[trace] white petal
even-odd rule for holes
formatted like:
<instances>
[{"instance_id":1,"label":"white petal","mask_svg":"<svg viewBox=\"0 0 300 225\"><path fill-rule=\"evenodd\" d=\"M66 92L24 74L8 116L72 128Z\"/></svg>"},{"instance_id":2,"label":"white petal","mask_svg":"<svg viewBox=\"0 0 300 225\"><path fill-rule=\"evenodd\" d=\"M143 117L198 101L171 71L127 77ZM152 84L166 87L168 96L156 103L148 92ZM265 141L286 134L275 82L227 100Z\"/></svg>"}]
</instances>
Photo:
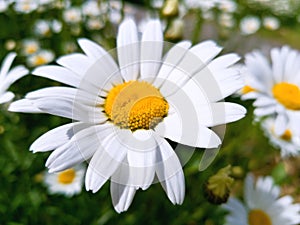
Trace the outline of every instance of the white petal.
<instances>
[{"instance_id":1,"label":"white petal","mask_svg":"<svg viewBox=\"0 0 300 225\"><path fill-rule=\"evenodd\" d=\"M208 65L208 69L212 71L223 70L221 69L227 68L231 66L236 63L236 62L240 60L240 58L237 54L233 53L229 54L227 54L216 58L209 63Z\"/></svg>"},{"instance_id":2,"label":"white petal","mask_svg":"<svg viewBox=\"0 0 300 225\"><path fill-rule=\"evenodd\" d=\"M141 141L142 146L140 148L137 140L125 140L128 144L126 145L131 147L128 149L127 158L129 165L130 181L130 185L134 185L137 188L141 187L144 190L148 188L152 183L154 178L155 172L155 157L157 149L157 145L155 140L150 133L150 136L146 139ZM139 135L143 135L143 136L147 135L148 131L142 130L138 130L133 133L133 136Z\"/></svg>"},{"instance_id":3,"label":"white petal","mask_svg":"<svg viewBox=\"0 0 300 225\"><path fill-rule=\"evenodd\" d=\"M213 41L209 40L200 43L192 47L189 51L194 54L200 59L202 64L206 64L210 61L217 55L221 52L222 48L216 45L217 44Z\"/></svg>"},{"instance_id":4,"label":"white petal","mask_svg":"<svg viewBox=\"0 0 300 225\"><path fill-rule=\"evenodd\" d=\"M252 174L248 174L246 177L244 187L244 195L245 201L249 208L251 208L255 207L255 201L253 201L254 189L254 178Z\"/></svg>"},{"instance_id":5,"label":"white petal","mask_svg":"<svg viewBox=\"0 0 300 225\"><path fill-rule=\"evenodd\" d=\"M255 116L261 117L274 114L276 109L276 106L267 106L269 107L256 108L254 111Z\"/></svg>"},{"instance_id":6,"label":"white petal","mask_svg":"<svg viewBox=\"0 0 300 225\"><path fill-rule=\"evenodd\" d=\"M34 152L43 152L53 150L62 145L68 142L73 136L73 135L81 130L86 128L91 125L78 122L74 123L71 123L64 125L58 127L47 132L34 141L34 143L30 146L30 150Z\"/></svg>"},{"instance_id":7,"label":"white petal","mask_svg":"<svg viewBox=\"0 0 300 225\"><path fill-rule=\"evenodd\" d=\"M45 97L47 98L42 98L34 100L34 105L39 109L44 112L46 112L50 114L59 116L84 122L98 123L102 123L106 121L107 117L101 112L101 108L97 108L93 106L88 106L83 104L79 102L77 102L70 98L56 97Z\"/></svg>"},{"instance_id":8,"label":"white petal","mask_svg":"<svg viewBox=\"0 0 300 225\"><path fill-rule=\"evenodd\" d=\"M286 115L280 114L276 117L274 128L274 131L276 135L280 136L286 131L287 127L288 119Z\"/></svg>"},{"instance_id":9,"label":"white petal","mask_svg":"<svg viewBox=\"0 0 300 225\"><path fill-rule=\"evenodd\" d=\"M283 80L285 65L287 58L287 56L290 50L290 48L286 46L283 46L281 49L275 48L271 50L272 67L274 79L276 83L282 82Z\"/></svg>"},{"instance_id":10,"label":"white petal","mask_svg":"<svg viewBox=\"0 0 300 225\"><path fill-rule=\"evenodd\" d=\"M120 24L117 39L117 50L119 65L123 77L126 81L133 80L137 79L137 78L139 74L139 48L140 50L138 39L138 35L137 28L133 20L129 19L127 19Z\"/></svg>"},{"instance_id":11,"label":"white petal","mask_svg":"<svg viewBox=\"0 0 300 225\"><path fill-rule=\"evenodd\" d=\"M246 54L245 59L245 63L248 69L248 70L251 74L257 80L260 85L261 83L262 88L257 87L253 85L253 88L266 92L266 90L271 90L271 89L273 85L273 81L272 72L270 64L264 55L263 54L257 51L255 51L250 54Z\"/></svg>"},{"instance_id":12,"label":"white petal","mask_svg":"<svg viewBox=\"0 0 300 225\"><path fill-rule=\"evenodd\" d=\"M107 124L106 125L90 126L85 129L84 128L80 130L76 131L75 135L66 143L55 150L49 157L46 163L47 168L48 167L50 172L58 172L72 167L82 162L90 159L101 145L102 141L105 137L113 132L111 125Z\"/></svg>"},{"instance_id":13,"label":"white petal","mask_svg":"<svg viewBox=\"0 0 300 225\"><path fill-rule=\"evenodd\" d=\"M16 81L24 76L28 74L29 71L23 66L19 66L15 67L11 70L9 72L6 77L4 82L6 83L7 87L8 87Z\"/></svg>"},{"instance_id":14,"label":"white petal","mask_svg":"<svg viewBox=\"0 0 300 225\"><path fill-rule=\"evenodd\" d=\"M130 181L124 183L123 181L127 179L130 174L128 163L125 158L122 164L121 165L112 176L111 181L111 185L110 187L112 200L115 210L119 213L126 211L129 207L132 201L136 191L136 189L134 186L130 185Z\"/></svg>"},{"instance_id":15,"label":"white petal","mask_svg":"<svg viewBox=\"0 0 300 225\"><path fill-rule=\"evenodd\" d=\"M205 148L213 148L218 147L221 143L221 141L217 134L210 129L200 124L199 125L199 121L191 119L191 120L187 117L181 114L174 113L174 114L167 116L164 121L159 124L155 127L155 131L161 136L169 139L178 143L194 147Z\"/></svg>"},{"instance_id":16,"label":"white petal","mask_svg":"<svg viewBox=\"0 0 300 225\"><path fill-rule=\"evenodd\" d=\"M118 84L123 83L123 79L121 75L118 67L116 63L110 55L111 54L107 54L105 55L104 55L99 59L89 68L80 85L80 88L92 93L99 94L97 95L102 95L104 94L100 92L103 91L103 90L107 92L114 86ZM89 86L91 86L92 85L97 88L96 89L91 91Z\"/></svg>"},{"instance_id":17,"label":"white petal","mask_svg":"<svg viewBox=\"0 0 300 225\"><path fill-rule=\"evenodd\" d=\"M258 107L265 107L270 106L276 104L276 100L273 100L275 99L268 97L270 96L264 96L257 98L257 99L253 104L253 106Z\"/></svg>"},{"instance_id":18,"label":"white petal","mask_svg":"<svg viewBox=\"0 0 300 225\"><path fill-rule=\"evenodd\" d=\"M74 73L76 73L79 77L83 77L94 62L87 57L86 55L78 53L74 53L64 56L63 56L56 60L58 64L59 64L65 67L70 70Z\"/></svg>"},{"instance_id":19,"label":"white petal","mask_svg":"<svg viewBox=\"0 0 300 225\"><path fill-rule=\"evenodd\" d=\"M0 96L0 104L1 104L11 101L14 97L15 95L11 92L5 92L1 95Z\"/></svg>"},{"instance_id":20,"label":"white petal","mask_svg":"<svg viewBox=\"0 0 300 225\"><path fill-rule=\"evenodd\" d=\"M7 55L3 61L0 72L0 81L2 82L7 74L16 56L16 53L12 52Z\"/></svg>"},{"instance_id":21,"label":"white petal","mask_svg":"<svg viewBox=\"0 0 300 225\"><path fill-rule=\"evenodd\" d=\"M187 51L190 47L191 46L191 42L187 41L182 41L172 47L167 53L164 57L164 59L163 63L155 80L153 83L154 86L159 87L168 77L172 71L182 59Z\"/></svg>"},{"instance_id":22,"label":"white petal","mask_svg":"<svg viewBox=\"0 0 300 225\"><path fill-rule=\"evenodd\" d=\"M103 104L104 100L96 95L93 95L84 91L75 88L65 87L46 87L48 88L43 88L26 94L25 98L30 99L36 99L48 97L60 97L73 99L87 105L94 106L101 104Z\"/></svg>"},{"instance_id":23,"label":"white petal","mask_svg":"<svg viewBox=\"0 0 300 225\"><path fill-rule=\"evenodd\" d=\"M163 46L163 39L162 28L159 20L153 20L147 23L144 33L142 37L141 48L141 78L156 77L158 72L158 70L161 65L162 54Z\"/></svg>"},{"instance_id":24,"label":"white petal","mask_svg":"<svg viewBox=\"0 0 300 225\"><path fill-rule=\"evenodd\" d=\"M123 145L122 132L127 132L127 130L121 130L120 133L113 133L105 138L92 158L89 164L86 175L85 184L87 190L92 190L95 194L102 186L115 172L123 161L126 155L127 151L127 147Z\"/></svg>"},{"instance_id":25,"label":"white petal","mask_svg":"<svg viewBox=\"0 0 300 225\"><path fill-rule=\"evenodd\" d=\"M80 83L80 77L71 71L63 67L57 66L42 66L37 68L31 73L34 75L40 76L43 77L57 81L71 86L78 87Z\"/></svg>"},{"instance_id":26,"label":"white petal","mask_svg":"<svg viewBox=\"0 0 300 225\"><path fill-rule=\"evenodd\" d=\"M132 187L120 184L113 182L111 182L111 186L110 187L112 200L115 210L119 213L123 212L128 210L129 206L130 206L135 194L136 190L134 187Z\"/></svg>"},{"instance_id":27,"label":"white petal","mask_svg":"<svg viewBox=\"0 0 300 225\"><path fill-rule=\"evenodd\" d=\"M200 115L199 116L199 123L204 125L208 127L211 127L236 121L244 117L246 113L246 109L244 107L234 103L226 102L219 102L217 103L212 103L208 105L204 105L200 107L198 111Z\"/></svg>"},{"instance_id":28,"label":"white petal","mask_svg":"<svg viewBox=\"0 0 300 225\"><path fill-rule=\"evenodd\" d=\"M182 204L184 199L185 191L185 185L184 176L181 165L176 154L166 140L162 138L157 138L157 142L159 146L159 151L156 152L156 173L158 178L168 197L173 204Z\"/></svg>"},{"instance_id":29,"label":"white petal","mask_svg":"<svg viewBox=\"0 0 300 225\"><path fill-rule=\"evenodd\" d=\"M80 38L78 41L78 45L79 44L81 48L87 56L91 59L95 60L95 61L99 59L104 55L108 54L106 50L104 50L101 46L94 42L88 39L84 38Z\"/></svg>"},{"instance_id":30,"label":"white petal","mask_svg":"<svg viewBox=\"0 0 300 225\"><path fill-rule=\"evenodd\" d=\"M28 99L22 99L17 101L16 101L10 104L8 111L15 112L32 113L42 113L44 112L37 107L32 103L34 102Z\"/></svg>"}]
</instances>

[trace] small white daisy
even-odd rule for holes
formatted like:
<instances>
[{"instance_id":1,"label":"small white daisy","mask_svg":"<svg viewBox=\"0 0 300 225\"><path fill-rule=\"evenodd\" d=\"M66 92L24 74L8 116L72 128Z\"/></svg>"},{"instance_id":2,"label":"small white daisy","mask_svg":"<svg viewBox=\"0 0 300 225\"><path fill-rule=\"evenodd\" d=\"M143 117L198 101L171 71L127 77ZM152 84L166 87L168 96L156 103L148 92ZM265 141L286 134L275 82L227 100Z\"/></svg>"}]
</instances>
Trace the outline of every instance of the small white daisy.
<instances>
[{"instance_id":1,"label":"small white daisy","mask_svg":"<svg viewBox=\"0 0 300 225\"><path fill-rule=\"evenodd\" d=\"M35 23L34 27L34 31L36 34L45 37L43 36L47 36L51 34L51 25L50 21L44 20L37 20Z\"/></svg>"},{"instance_id":2,"label":"small white daisy","mask_svg":"<svg viewBox=\"0 0 300 225\"><path fill-rule=\"evenodd\" d=\"M276 147L279 147L281 151L281 155L282 157L295 156L299 154L300 150L300 137L293 134L291 130L287 128L282 135L278 135L274 132L275 122L274 118L270 117L263 120L261 125L264 131L265 135L269 138L271 143Z\"/></svg>"},{"instance_id":3,"label":"small white daisy","mask_svg":"<svg viewBox=\"0 0 300 225\"><path fill-rule=\"evenodd\" d=\"M31 55L37 53L40 49L40 42L39 44L38 40L32 39L24 39L22 42L22 46L21 53L26 56Z\"/></svg>"},{"instance_id":4,"label":"small white daisy","mask_svg":"<svg viewBox=\"0 0 300 225\"><path fill-rule=\"evenodd\" d=\"M222 12L227 13L232 13L236 11L237 7L237 3L232 0L219 0L217 3L218 10L219 8Z\"/></svg>"},{"instance_id":5,"label":"small white daisy","mask_svg":"<svg viewBox=\"0 0 300 225\"><path fill-rule=\"evenodd\" d=\"M81 192L83 184L84 176L86 170L84 166L82 165L77 165L76 167L72 168L56 173L51 173L45 172L44 175L44 182L47 186L50 194L63 194L68 197L70 197Z\"/></svg>"},{"instance_id":6,"label":"small white daisy","mask_svg":"<svg viewBox=\"0 0 300 225\"><path fill-rule=\"evenodd\" d=\"M5 12L8 8L12 1L10 0L0 0L0 12Z\"/></svg>"},{"instance_id":7,"label":"small white daisy","mask_svg":"<svg viewBox=\"0 0 300 225\"><path fill-rule=\"evenodd\" d=\"M66 11L63 12L63 18L66 23L74 24L79 23L82 21L82 16L80 8L72 7L69 8L64 10Z\"/></svg>"},{"instance_id":8,"label":"small white daisy","mask_svg":"<svg viewBox=\"0 0 300 225\"><path fill-rule=\"evenodd\" d=\"M23 66L21 65L17 66L10 70L10 68L16 56L16 53L9 53L3 61L0 72L0 104L2 104L10 101L14 98L14 94L11 92L6 90L10 87L11 83L12 84L19 79L27 74L28 74L28 70Z\"/></svg>"},{"instance_id":9,"label":"small white daisy","mask_svg":"<svg viewBox=\"0 0 300 225\"><path fill-rule=\"evenodd\" d=\"M263 25L266 29L271 30L277 30L280 26L280 20L278 18L274 17L265 17L263 20Z\"/></svg>"},{"instance_id":10,"label":"small white daisy","mask_svg":"<svg viewBox=\"0 0 300 225\"><path fill-rule=\"evenodd\" d=\"M251 16L250 16L243 18L240 22L240 29L242 34L245 35L249 35L254 33L258 31L261 25L261 22L259 18L257 17Z\"/></svg>"},{"instance_id":11,"label":"small white daisy","mask_svg":"<svg viewBox=\"0 0 300 225\"><path fill-rule=\"evenodd\" d=\"M55 56L53 52L49 50L40 50L34 54L31 55L27 57L27 62L28 66L33 67L34 67L46 64L53 61Z\"/></svg>"},{"instance_id":12,"label":"small white daisy","mask_svg":"<svg viewBox=\"0 0 300 225\"><path fill-rule=\"evenodd\" d=\"M280 194L280 187L275 185L273 179L270 177L259 177L255 185L254 182L254 177L250 174L248 174L245 180L244 189L244 205L240 200L231 197L225 205L224 203L224 208L229 211L229 215L226 216L226 221L225 225L295 225L300 223L300 204L293 204L293 198L287 195L279 198Z\"/></svg>"},{"instance_id":13,"label":"small white daisy","mask_svg":"<svg viewBox=\"0 0 300 225\"><path fill-rule=\"evenodd\" d=\"M93 17L97 17L101 15L102 12L100 7L99 7L101 3L100 3L96 1L87 1L83 3L82 8L82 14L85 16Z\"/></svg>"},{"instance_id":14,"label":"small white daisy","mask_svg":"<svg viewBox=\"0 0 300 225\"><path fill-rule=\"evenodd\" d=\"M165 138L189 146L189 155L196 148L217 148L221 143L220 137L210 128L216 126L241 119L246 113L245 108L235 103L221 102L221 100L241 88L244 84L239 71L229 68L240 59L236 54L229 54L215 58L222 49L212 41L206 41L191 47L190 41L184 41L175 45L163 55L164 45L162 27L159 20L150 20L140 37L135 23L128 18L120 25L117 38L116 61L99 45L86 39L80 39L79 44L85 54L76 53L61 57L56 62L62 66L53 65L40 67L31 72L35 75L55 80L73 87L48 87L27 94L24 99L14 102L10 107L11 111L34 113L47 113L72 119L74 122L56 128L46 133L36 140L30 148L34 152L42 152L54 150L45 163L50 172L59 172L84 161L89 161L85 182L86 189L97 193L107 180L111 180L111 192L113 204L117 212L126 211L130 205L137 189L148 189L156 175L172 204L182 204L185 193L185 184L182 166L177 155Z\"/></svg>"},{"instance_id":15,"label":"small white daisy","mask_svg":"<svg viewBox=\"0 0 300 225\"><path fill-rule=\"evenodd\" d=\"M30 13L38 8L39 5L37 1L35 0L17 0L19 1L15 1L14 6L15 11L21 13L26 13L24 14Z\"/></svg>"},{"instance_id":16,"label":"small white daisy","mask_svg":"<svg viewBox=\"0 0 300 225\"><path fill-rule=\"evenodd\" d=\"M244 90L245 95L242 96L243 99L256 99L253 104L256 108L253 113L259 118L267 116L276 116L274 131L279 136L283 134L289 125L291 130L296 136L300 136L300 62L300 56L299 52L288 47L285 46L281 48L273 48L271 51L271 64L269 61L261 52L257 51L245 55L245 62L248 72L246 80L246 86Z\"/></svg>"},{"instance_id":17,"label":"small white daisy","mask_svg":"<svg viewBox=\"0 0 300 225\"><path fill-rule=\"evenodd\" d=\"M233 15L228 13L223 13L219 15L218 20L220 25L227 28L231 28L234 27L235 23L235 20Z\"/></svg>"}]
</instances>

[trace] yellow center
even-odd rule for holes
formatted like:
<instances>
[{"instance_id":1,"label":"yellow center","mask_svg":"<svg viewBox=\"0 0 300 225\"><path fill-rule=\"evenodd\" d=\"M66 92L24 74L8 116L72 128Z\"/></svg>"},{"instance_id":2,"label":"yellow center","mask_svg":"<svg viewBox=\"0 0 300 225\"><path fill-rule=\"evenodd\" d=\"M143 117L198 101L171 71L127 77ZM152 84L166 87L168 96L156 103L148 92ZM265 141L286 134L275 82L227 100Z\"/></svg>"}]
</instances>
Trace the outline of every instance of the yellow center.
<instances>
[{"instance_id":1,"label":"yellow center","mask_svg":"<svg viewBox=\"0 0 300 225\"><path fill-rule=\"evenodd\" d=\"M26 51L28 54L32 54L36 52L37 52L38 48L36 45L29 45L26 50Z\"/></svg>"},{"instance_id":2,"label":"yellow center","mask_svg":"<svg viewBox=\"0 0 300 225\"><path fill-rule=\"evenodd\" d=\"M299 87L293 84L283 82L275 85L274 86L272 90L274 96L276 100L288 109L293 110L300 110L300 91Z\"/></svg>"},{"instance_id":3,"label":"yellow center","mask_svg":"<svg viewBox=\"0 0 300 225\"><path fill-rule=\"evenodd\" d=\"M62 184L68 184L72 183L74 179L76 174L74 169L68 169L64 171L63 171L58 174L58 182Z\"/></svg>"},{"instance_id":4,"label":"yellow center","mask_svg":"<svg viewBox=\"0 0 300 225\"><path fill-rule=\"evenodd\" d=\"M285 131L280 137L282 139L286 141L290 141L292 138L292 132L288 129L286 130Z\"/></svg>"},{"instance_id":5,"label":"yellow center","mask_svg":"<svg viewBox=\"0 0 300 225\"><path fill-rule=\"evenodd\" d=\"M259 209L254 209L250 211L248 215L248 219L249 225L272 225L272 222L270 217L263 211Z\"/></svg>"},{"instance_id":6,"label":"yellow center","mask_svg":"<svg viewBox=\"0 0 300 225\"><path fill-rule=\"evenodd\" d=\"M125 129L129 129L132 131L139 129L149 129L153 128L160 122L161 122L168 112L169 106L167 102L163 97L158 89L154 87L150 84L144 81L130 81L118 85L112 88L109 92L105 102L104 108L105 112L113 123L118 126Z\"/></svg>"},{"instance_id":7,"label":"yellow center","mask_svg":"<svg viewBox=\"0 0 300 225\"><path fill-rule=\"evenodd\" d=\"M44 57L40 56L36 56L35 61L35 65L42 65L47 63L47 61Z\"/></svg>"},{"instance_id":8,"label":"yellow center","mask_svg":"<svg viewBox=\"0 0 300 225\"><path fill-rule=\"evenodd\" d=\"M246 94L250 92L257 91L255 89L248 85L245 85L242 89L242 94Z\"/></svg>"}]
</instances>

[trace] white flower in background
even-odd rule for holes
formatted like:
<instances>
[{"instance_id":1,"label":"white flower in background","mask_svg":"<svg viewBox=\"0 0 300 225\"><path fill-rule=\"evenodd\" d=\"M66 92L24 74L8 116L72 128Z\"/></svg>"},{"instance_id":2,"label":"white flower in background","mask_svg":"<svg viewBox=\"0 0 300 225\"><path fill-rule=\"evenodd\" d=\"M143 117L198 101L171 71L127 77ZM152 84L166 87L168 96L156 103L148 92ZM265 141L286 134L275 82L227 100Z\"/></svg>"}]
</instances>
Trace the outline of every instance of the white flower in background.
<instances>
[{"instance_id":1,"label":"white flower in background","mask_svg":"<svg viewBox=\"0 0 300 225\"><path fill-rule=\"evenodd\" d=\"M95 1L87 1L83 3L82 8L82 14L85 16L93 17L97 17L101 15L101 10L99 6L99 2Z\"/></svg>"},{"instance_id":2,"label":"white flower in background","mask_svg":"<svg viewBox=\"0 0 300 225\"><path fill-rule=\"evenodd\" d=\"M0 0L0 12L4 12L8 9L9 5L13 2L11 0Z\"/></svg>"},{"instance_id":3,"label":"white flower in background","mask_svg":"<svg viewBox=\"0 0 300 225\"><path fill-rule=\"evenodd\" d=\"M86 22L86 27L90 30L98 30L104 27L105 25L105 23L99 18L89 18Z\"/></svg>"},{"instance_id":4,"label":"white flower in background","mask_svg":"<svg viewBox=\"0 0 300 225\"><path fill-rule=\"evenodd\" d=\"M218 20L220 25L227 28L231 28L234 27L235 23L235 22L234 18L232 14L225 13L221 13L223 14L220 14Z\"/></svg>"},{"instance_id":5,"label":"white flower in background","mask_svg":"<svg viewBox=\"0 0 300 225\"><path fill-rule=\"evenodd\" d=\"M34 67L46 64L53 61L55 56L55 55L52 51L48 50L40 50L34 54L31 55L27 57L27 62L28 66L33 67Z\"/></svg>"},{"instance_id":6,"label":"white flower in background","mask_svg":"<svg viewBox=\"0 0 300 225\"><path fill-rule=\"evenodd\" d=\"M263 129L265 134L269 139L272 144L276 147L280 148L281 152L281 157L295 156L299 154L300 150L300 136L295 136L290 129L287 128L284 132L284 133L280 135L276 135L275 131L274 133L275 122L274 118L269 118L263 120L261 125Z\"/></svg>"},{"instance_id":7,"label":"white flower in background","mask_svg":"<svg viewBox=\"0 0 300 225\"><path fill-rule=\"evenodd\" d=\"M209 10L216 6L218 0L200 0L202 1L198 0L184 0L184 3L188 9L203 9L201 10L205 11Z\"/></svg>"},{"instance_id":8,"label":"white flower in background","mask_svg":"<svg viewBox=\"0 0 300 225\"><path fill-rule=\"evenodd\" d=\"M69 8L64 10L66 11L63 12L63 18L66 23L74 24L76 23L80 23L82 20L82 16L80 8L72 7Z\"/></svg>"},{"instance_id":9,"label":"white flower in background","mask_svg":"<svg viewBox=\"0 0 300 225\"><path fill-rule=\"evenodd\" d=\"M245 35L249 35L254 33L257 32L261 25L261 22L259 18L257 17L251 16L243 18L240 22L240 27L241 33Z\"/></svg>"},{"instance_id":10,"label":"white flower in background","mask_svg":"<svg viewBox=\"0 0 300 225\"><path fill-rule=\"evenodd\" d=\"M278 19L275 17L265 17L263 20L263 26L267 29L272 30L276 30L280 27L280 23L279 19Z\"/></svg>"},{"instance_id":11,"label":"white flower in background","mask_svg":"<svg viewBox=\"0 0 300 225\"><path fill-rule=\"evenodd\" d=\"M164 0L152 0L151 3L152 7L155 8L161 9L164 3Z\"/></svg>"},{"instance_id":12,"label":"white flower in background","mask_svg":"<svg viewBox=\"0 0 300 225\"><path fill-rule=\"evenodd\" d=\"M86 39L80 39L79 44L85 54L76 53L59 58L56 62L62 66L53 65L40 67L31 72L35 75L52 79L73 87L49 87L28 93L25 98L11 104L10 111L33 113L47 113L72 119L74 122L56 128L39 137L30 148L33 152L42 152L54 150L45 163L50 172L60 172L84 161L89 160L85 181L86 189L97 192L110 178L112 201L117 212L128 210L137 189L147 189L152 183L156 174L172 204L180 204L184 201L185 184L182 166L175 152L165 138L191 147L186 151L190 154L195 147L204 148L216 148L222 143L220 138L210 127L238 120L244 117L246 110L241 106L234 103L221 102L221 100L241 88L244 84L239 71L229 68L240 59L236 54L229 54L215 58L222 49L212 41L206 41L191 47L190 41L184 41L174 45L163 57L163 36L161 24L158 20L150 20L140 38L135 23L128 18L120 25L117 38L117 53L118 63L99 45Z\"/></svg>"},{"instance_id":13,"label":"white flower in background","mask_svg":"<svg viewBox=\"0 0 300 225\"><path fill-rule=\"evenodd\" d=\"M34 27L34 31L37 35L44 36L49 36L47 35L51 34L51 25L49 21L45 20L37 20L35 23Z\"/></svg>"},{"instance_id":14,"label":"white flower in background","mask_svg":"<svg viewBox=\"0 0 300 225\"><path fill-rule=\"evenodd\" d=\"M8 39L6 40L4 45L6 50L10 51L16 48L16 44L17 45L15 40L11 39Z\"/></svg>"},{"instance_id":15,"label":"white flower in background","mask_svg":"<svg viewBox=\"0 0 300 225\"><path fill-rule=\"evenodd\" d=\"M15 1L14 6L15 11L21 13L30 13L38 8L39 5L37 1L35 0L17 0L19 1Z\"/></svg>"},{"instance_id":16,"label":"white flower in background","mask_svg":"<svg viewBox=\"0 0 300 225\"><path fill-rule=\"evenodd\" d=\"M10 70L10 68L16 56L16 53L9 53L3 61L0 72L0 104L2 104L10 101L14 98L14 94L12 92L8 91L7 91L11 85L12 84L19 79L27 74L28 74L28 70L23 66L21 65L17 66Z\"/></svg>"},{"instance_id":17,"label":"white flower in background","mask_svg":"<svg viewBox=\"0 0 300 225\"><path fill-rule=\"evenodd\" d=\"M254 113L259 119L268 116L275 116L275 122L274 131L276 135L280 136L288 129L298 137L300 134L300 73L300 56L299 52L288 47L285 46L281 48L273 48L270 53L272 64L260 51L254 51L245 55L245 62L248 72L246 80L246 85L243 91L245 94L241 97L244 99L256 99L253 104L256 108Z\"/></svg>"},{"instance_id":18,"label":"white flower in background","mask_svg":"<svg viewBox=\"0 0 300 225\"><path fill-rule=\"evenodd\" d=\"M31 55L37 53L40 49L40 44L37 40L33 39L26 39L22 41L22 48L21 50L22 54L26 56Z\"/></svg>"},{"instance_id":19,"label":"white flower in background","mask_svg":"<svg viewBox=\"0 0 300 225\"><path fill-rule=\"evenodd\" d=\"M254 182L254 177L250 174L248 174L245 180L244 189L244 205L240 200L231 197L225 205L224 203L224 208L229 211L229 215L226 216L226 221L225 225L295 225L300 223L300 204L293 204L293 198L288 195L280 197L280 187L275 185L273 179L270 177L259 177L255 185Z\"/></svg>"},{"instance_id":20,"label":"white flower in background","mask_svg":"<svg viewBox=\"0 0 300 225\"><path fill-rule=\"evenodd\" d=\"M236 2L235 2L231 0L219 0L217 3L218 8L223 12L226 13L232 13L236 11L237 7L237 6Z\"/></svg>"},{"instance_id":21,"label":"white flower in background","mask_svg":"<svg viewBox=\"0 0 300 225\"><path fill-rule=\"evenodd\" d=\"M61 21L57 20L52 20L51 23L51 30L55 33L60 33L62 30L63 26Z\"/></svg>"},{"instance_id":22,"label":"white flower in background","mask_svg":"<svg viewBox=\"0 0 300 225\"><path fill-rule=\"evenodd\" d=\"M82 189L84 179L84 175L86 171L85 167L82 165L78 165L78 166L56 173L51 173L45 172L44 177L44 182L47 186L50 194L63 194L68 197L72 197L72 196L80 193Z\"/></svg>"}]
</instances>

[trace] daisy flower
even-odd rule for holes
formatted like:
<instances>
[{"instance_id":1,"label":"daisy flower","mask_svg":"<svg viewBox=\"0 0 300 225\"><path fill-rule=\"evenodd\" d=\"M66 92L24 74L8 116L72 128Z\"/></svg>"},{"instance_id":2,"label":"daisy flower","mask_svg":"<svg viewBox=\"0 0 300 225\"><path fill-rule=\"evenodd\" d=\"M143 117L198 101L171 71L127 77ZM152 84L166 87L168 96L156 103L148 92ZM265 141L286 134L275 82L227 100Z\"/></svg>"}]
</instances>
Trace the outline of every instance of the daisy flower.
<instances>
[{"instance_id":1,"label":"daisy flower","mask_svg":"<svg viewBox=\"0 0 300 225\"><path fill-rule=\"evenodd\" d=\"M81 11L80 9L75 7L70 7L72 8L65 9L65 11L63 13L63 18L66 23L74 24L79 23L82 21L82 16Z\"/></svg>"},{"instance_id":2,"label":"daisy flower","mask_svg":"<svg viewBox=\"0 0 300 225\"><path fill-rule=\"evenodd\" d=\"M53 61L53 60L55 56L53 52L49 50L40 50L34 54L31 55L27 57L27 63L30 67L34 67L49 63L49 62Z\"/></svg>"},{"instance_id":3,"label":"daisy flower","mask_svg":"<svg viewBox=\"0 0 300 225\"><path fill-rule=\"evenodd\" d=\"M37 52L40 48L40 42L39 44L38 40L32 39L26 39L22 41L22 48L21 50L22 54L26 56L31 55Z\"/></svg>"},{"instance_id":4,"label":"daisy flower","mask_svg":"<svg viewBox=\"0 0 300 225\"><path fill-rule=\"evenodd\" d=\"M15 11L21 13L26 13L24 14L30 13L37 9L39 5L37 1L33 0L17 0L19 1L15 1L14 7Z\"/></svg>"},{"instance_id":5,"label":"daisy flower","mask_svg":"<svg viewBox=\"0 0 300 225\"><path fill-rule=\"evenodd\" d=\"M245 204L235 198L229 198L229 201L223 207L229 211L229 215L227 215L225 225L287 225L292 225L300 223L300 204L292 204L293 200L291 196L284 196L279 199L280 191L280 187L276 186L272 178L270 177L259 177L255 185L253 176L250 173L246 178L244 186L244 198Z\"/></svg>"},{"instance_id":6,"label":"daisy flower","mask_svg":"<svg viewBox=\"0 0 300 225\"><path fill-rule=\"evenodd\" d=\"M248 16L248 17L243 18L240 23L240 28L241 32L243 35L247 35L254 34L260 28L261 24L260 18L252 16Z\"/></svg>"},{"instance_id":7,"label":"daisy flower","mask_svg":"<svg viewBox=\"0 0 300 225\"><path fill-rule=\"evenodd\" d=\"M16 56L16 53L9 53L3 61L0 71L0 104L2 104L10 101L14 98L14 94L11 92L6 90L10 87L11 83L12 84L19 79L24 76L28 73L28 71L24 66L20 65L10 70L9 70Z\"/></svg>"},{"instance_id":8,"label":"daisy flower","mask_svg":"<svg viewBox=\"0 0 300 225\"><path fill-rule=\"evenodd\" d=\"M84 161L89 161L85 179L86 189L97 192L107 180L111 179L111 192L113 204L117 212L126 211L130 205L137 189L146 190L152 183L156 175L171 202L175 204L182 204L185 193L185 182L181 163L166 138L190 147L188 153L192 153L195 148L217 148L221 143L221 139L210 127L235 121L244 117L246 111L241 105L219 101L241 88L244 84L240 72L229 67L240 59L235 53L216 58L222 49L211 41L206 41L192 47L190 41L184 41L175 45L163 55L164 46L162 28L159 20L150 20L146 26L140 40L136 25L130 18L121 23L118 31L116 52L117 62L101 46L87 39L79 39L79 44L85 54L73 54L61 57L57 61L60 66L54 65L38 67L32 74L61 82L72 87L49 87L28 93L24 99L14 102L10 107L10 111L33 113L47 113L72 119L74 122L56 128L46 133L36 140L30 148L34 152L42 152L54 150L46 162L49 172L57 172L67 169Z\"/></svg>"},{"instance_id":9,"label":"daisy flower","mask_svg":"<svg viewBox=\"0 0 300 225\"><path fill-rule=\"evenodd\" d=\"M280 20L275 17L265 17L263 20L263 25L266 29L271 30L277 30L280 26Z\"/></svg>"},{"instance_id":10,"label":"daisy flower","mask_svg":"<svg viewBox=\"0 0 300 225\"><path fill-rule=\"evenodd\" d=\"M85 168L82 164L77 166L57 173L51 173L45 172L44 177L44 182L48 188L50 194L57 194L55 193L63 194L68 197L70 197L81 192L83 184L84 176L85 172Z\"/></svg>"},{"instance_id":11,"label":"daisy flower","mask_svg":"<svg viewBox=\"0 0 300 225\"><path fill-rule=\"evenodd\" d=\"M288 47L285 46L281 48L275 48L271 50L271 58L272 64L260 51L255 51L245 56L245 64L248 71L246 81L246 85L243 89L244 94L241 98L246 99L255 99L254 105L256 108L254 113L259 119L266 116L275 116L275 122L274 131L276 135L281 136L287 129L287 125L296 136L300 136L300 82L300 66L298 62L300 62L300 57L299 52Z\"/></svg>"},{"instance_id":12,"label":"daisy flower","mask_svg":"<svg viewBox=\"0 0 300 225\"><path fill-rule=\"evenodd\" d=\"M263 120L261 125L263 129L265 134L269 139L272 144L276 147L280 148L282 157L295 156L299 154L300 148L300 138L299 136L295 136L290 129L286 129L283 134L279 135L277 135L274 131L275 122L274 118L271 117L264 120Z\"/></svg>"}]
</instances>

